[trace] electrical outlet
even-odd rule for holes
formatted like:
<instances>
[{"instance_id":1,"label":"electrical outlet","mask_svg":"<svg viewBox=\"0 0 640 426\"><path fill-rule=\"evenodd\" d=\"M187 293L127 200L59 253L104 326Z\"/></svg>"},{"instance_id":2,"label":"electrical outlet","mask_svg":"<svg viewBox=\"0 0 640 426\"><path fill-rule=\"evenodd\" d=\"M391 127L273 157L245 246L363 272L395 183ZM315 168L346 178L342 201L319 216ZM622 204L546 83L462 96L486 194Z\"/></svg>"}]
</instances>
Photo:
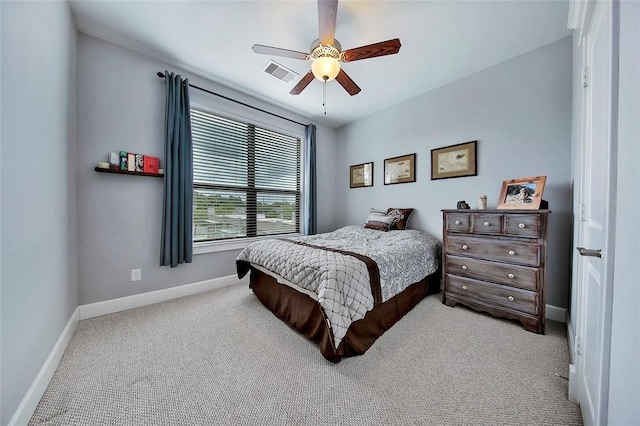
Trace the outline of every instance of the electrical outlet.
<instances>
[{"instance_id":1,"label":"electrical outlet","mask_svg":"<svg viewBox=\"0 0 640 426\"><path fill-rule=\"evenodd\" d=\"M131 281L137 281L141 280L141 269L132 269L131 272Z\"/></svg>"}]
</instances>

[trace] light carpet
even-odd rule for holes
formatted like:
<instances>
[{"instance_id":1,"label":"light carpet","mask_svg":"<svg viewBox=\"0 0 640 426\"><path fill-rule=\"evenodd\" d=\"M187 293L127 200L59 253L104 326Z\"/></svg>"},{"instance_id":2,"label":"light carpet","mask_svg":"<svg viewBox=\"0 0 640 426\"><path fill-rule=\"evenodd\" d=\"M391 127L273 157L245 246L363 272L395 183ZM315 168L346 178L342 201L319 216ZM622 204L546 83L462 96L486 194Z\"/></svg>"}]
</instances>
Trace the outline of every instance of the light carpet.
<instances>
[{"instance_id":1,"label":"light carpet","mask_svg":"<svg viewBox=\"0 0 640 426\"><path fill-rule=\"evenodd\" d=\"M31 420L30 425L434 425L582 425L579 407L567 400L568 350L564 323L548 322L546 336L527 332L516 322L495 318L459 306L452 308L441 304L439 294L427 297L385 334L363 356L348 358L336 365L325 360L315 345L287 326L265 309L245 284L225 288L87 320L80 322L59 366Z\"/></svg>"}]
</instances>

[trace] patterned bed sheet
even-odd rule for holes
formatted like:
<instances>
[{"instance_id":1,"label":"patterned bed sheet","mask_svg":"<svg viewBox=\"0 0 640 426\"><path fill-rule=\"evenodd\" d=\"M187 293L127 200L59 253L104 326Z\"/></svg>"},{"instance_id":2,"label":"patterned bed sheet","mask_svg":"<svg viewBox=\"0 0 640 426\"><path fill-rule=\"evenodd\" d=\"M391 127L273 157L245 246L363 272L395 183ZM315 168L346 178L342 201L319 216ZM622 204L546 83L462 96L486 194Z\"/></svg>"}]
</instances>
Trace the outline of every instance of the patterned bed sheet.
<instances>
[{"instance_id":1,"label":"patterned bed sheet","mask_svg":"<svg viewBox=\"0 0 640 426\"><path fill-rule=\"evenodd\" d=\"M383 232L358 226L345 226L333 232L289 239L298 244L278 239L266 239L250 243L237 257L238 266L243 263L259 265L293 283L318 295L317 301L322 307L334 338L334 346L337 348L352 322L364 318L365 314L375 306L367 265L356 257L338 252L340 251L355 253L372 259L378 265L380 280L381 302L388 300L413 284L436 272L440 263L441 244L435 237L423 231L409 230ZM245 274L238 267L239 277Z\"/></svg>"}]
</instances>

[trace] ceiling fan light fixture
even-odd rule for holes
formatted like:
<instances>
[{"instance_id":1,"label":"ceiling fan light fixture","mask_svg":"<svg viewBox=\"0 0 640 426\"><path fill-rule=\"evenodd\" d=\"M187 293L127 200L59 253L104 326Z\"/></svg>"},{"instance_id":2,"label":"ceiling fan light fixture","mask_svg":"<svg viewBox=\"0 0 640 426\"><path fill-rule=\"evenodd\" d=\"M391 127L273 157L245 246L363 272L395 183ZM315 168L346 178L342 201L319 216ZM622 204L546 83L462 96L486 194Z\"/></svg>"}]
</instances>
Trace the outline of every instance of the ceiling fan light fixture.
<instances>
[{"instance_id":1,"label":"ceiling fan light fixture","mask_svg":"<svg viewBox=\"0 0 640 426\"><path fill-rule=\"evenodd\" d=\"M319 80L324 82L326 81L330 81L336 78L340 71L340 65L339 61L335 58L328 56L323 56L317 58L313 60L311 67L313 75Z\"/></svg>"},{"instance_id":2,"label":"ceiling fan light fixture","mask_svg":"<svg viewBox=\"0 0 640 426\"><path fill-rule=\"evenodd\" d=\"M303 76L289 93L293 95L298 95L316 78L323 82L323 89L326 99L326 83L334 79L352 96L357 95L362 89L341 69L340 62L349 62L395 54L399 52L401 45L400 40L396 38L343 51L340 43L335 37L336 19L338 0L317 0L319 37L312 42L308 54L303 52L255 44L251 49L256 53L273 55L302 60L312 60L311 70Z\"/></svg>"}]
</instances>

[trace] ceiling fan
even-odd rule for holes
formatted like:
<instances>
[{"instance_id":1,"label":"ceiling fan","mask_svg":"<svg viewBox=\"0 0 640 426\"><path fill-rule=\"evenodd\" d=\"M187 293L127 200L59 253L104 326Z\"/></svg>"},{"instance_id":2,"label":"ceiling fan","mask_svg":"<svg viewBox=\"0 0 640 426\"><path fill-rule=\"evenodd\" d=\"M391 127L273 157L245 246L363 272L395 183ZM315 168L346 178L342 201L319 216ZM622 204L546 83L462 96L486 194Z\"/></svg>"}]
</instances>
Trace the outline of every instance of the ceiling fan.
<instances>
[{"instance_id":1,"label":"ceiling fan","mask_svg":"<svg viewBox=\"0 0 640 426\"><path fill-rule=\"evenodd\" d=\"M311 69L296 85L289 93L293 95L299 95L310 83L314 77L325 83L334 79L352 96L358 94L361 90L340 66L340 62L348 62L398 53L401 46L398 38L342 51L341 45L335 38L335 30L338 0L318 0L318 10L319 38L313 41L310 48L310 53L296 51L256 44L251 48L255 53L279 56L303 60L312 60Z\"/></svg>"}]
</instances>

